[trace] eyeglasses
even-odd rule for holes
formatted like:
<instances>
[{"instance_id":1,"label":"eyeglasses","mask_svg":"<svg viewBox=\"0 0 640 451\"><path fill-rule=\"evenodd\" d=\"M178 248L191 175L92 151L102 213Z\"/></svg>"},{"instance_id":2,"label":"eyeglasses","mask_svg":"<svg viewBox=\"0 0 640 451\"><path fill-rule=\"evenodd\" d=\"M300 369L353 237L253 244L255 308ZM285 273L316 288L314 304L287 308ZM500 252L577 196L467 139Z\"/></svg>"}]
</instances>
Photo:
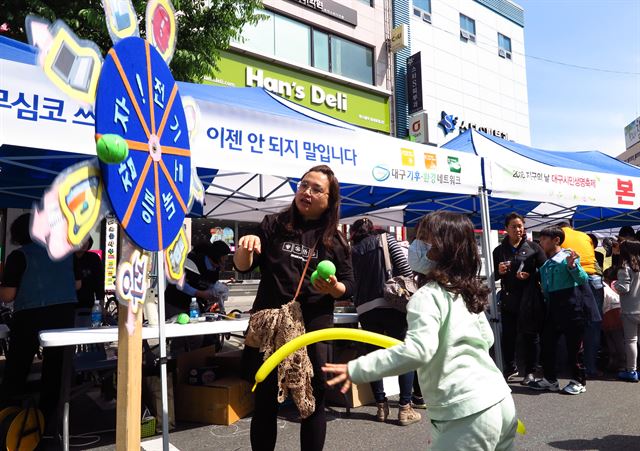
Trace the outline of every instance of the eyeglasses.
<instances>
[{"instance_id":1,"label":"eyeglasses","mask_svg":"<svg viewBox=\"0 0 640 451\"><path fill-rule=\"evenodd\" d=\"M316 186L311 186L308 182L304 181L301 181L297 183L297 192L303 193L307 191L308 190L310 190L311 195L315 197L318 197L325 193L323 189Z\"/></svg>"}]
</instances>

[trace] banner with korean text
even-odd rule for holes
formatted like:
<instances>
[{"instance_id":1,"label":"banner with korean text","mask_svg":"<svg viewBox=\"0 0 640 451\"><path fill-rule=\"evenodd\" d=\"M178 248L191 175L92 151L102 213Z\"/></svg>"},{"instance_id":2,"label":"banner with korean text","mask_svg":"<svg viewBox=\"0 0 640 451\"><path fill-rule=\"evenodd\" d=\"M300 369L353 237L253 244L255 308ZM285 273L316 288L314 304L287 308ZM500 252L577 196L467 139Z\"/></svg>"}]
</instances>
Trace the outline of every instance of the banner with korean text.
<instances>
[{"instance_id":1,"label":"banner with korean text","mask_svg":"<svg viewBox=\"0 0 640 451\"><path fill-rule=\"evenodd\" d=\"M530 160L526 165L517 165L511 162L490 160L491 195L494 197L523 200L546 202L564 206L593 206L606 208L633 209L640 207L640 178L628 176L578 170L557 167L536 163Z\"/></svg>"},{"instance_id":2,"label":"banner with korean text","mask_svg":"<svg viewBox=\"0 0 640 451\"><path fill-rule=\"evenodd\" d=\"M190 85L182 83L180 87L181 96L188 99L192 95L194 105L187 114L190 125L193 163L198 167L291 177L299 177L312 166L325 163L333 169L341 183L346 183L459 194L476 194L482 184L481 159L473 154L431 147L358 128L297 106L286 114L276 114L239 104L233 105L216 103L210 96L205 100L196 94L206 87L200 86L191 93ZM94 122L93 112L62 94L50 83L36 66L0 60L0 144L95 155ZM285 103L275 108L288 109ZM211 87L210 89L244 89ZM279 103L269 97L271 103Z\"/></svg>"}]
</instances>

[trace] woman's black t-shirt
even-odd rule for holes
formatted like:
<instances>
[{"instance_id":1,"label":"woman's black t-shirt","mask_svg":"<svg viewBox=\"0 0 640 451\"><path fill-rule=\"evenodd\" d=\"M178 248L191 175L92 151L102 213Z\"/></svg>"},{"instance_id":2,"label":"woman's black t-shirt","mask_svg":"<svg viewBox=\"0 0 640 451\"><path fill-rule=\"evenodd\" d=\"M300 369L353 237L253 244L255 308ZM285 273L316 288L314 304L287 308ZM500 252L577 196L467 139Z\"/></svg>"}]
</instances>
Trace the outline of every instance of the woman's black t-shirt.
<instances>
[{"instance_id":1,"label":"woman's black t-shirt","mask_svg":"<svg viewBox=\"0 0 640 451\"><path fill-rule=\"evenodd\" d=\"M260 267L261 279L253 307L254 311L270 308L278 308L292 300L295 294L299 281L312 248L318 242L308 268L298 297L306 323L321 315L333 315L334 301L332 296L320 293L311 287L310 277L320 261L327 259L333 262L336 267L336 278L345 285L346 291L342 298L351 297L354 280L348 246L345 241L340 239L337 230L332 249L326 249L322 241L323 228L316 220L304 223L301 232L295 236L288 236L277 222L277 215L269 215L264 218L257 233L261 241L261 254L255 256L251 270Z\"/></svg>"}]
</instances>

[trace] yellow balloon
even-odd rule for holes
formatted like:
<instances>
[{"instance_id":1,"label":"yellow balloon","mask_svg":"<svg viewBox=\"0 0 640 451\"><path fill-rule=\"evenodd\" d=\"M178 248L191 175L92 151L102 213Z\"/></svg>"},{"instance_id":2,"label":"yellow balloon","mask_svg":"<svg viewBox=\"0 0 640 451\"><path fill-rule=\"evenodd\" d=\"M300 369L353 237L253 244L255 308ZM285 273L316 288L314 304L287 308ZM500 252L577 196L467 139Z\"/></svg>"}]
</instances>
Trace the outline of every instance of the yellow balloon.
<instances>
[{"instance_id":1,"label":"yellow balloon","mask_svg":"<svg viewBox=\"0 0 640 451\"><path fill-rule=\"evenodd\" d=\"M363 342L384 348L388 348L402 343L400 340L380 334L359 329L345 328L329 328L325 329L309 332L295 338L281 347L268 358L261 366L256 373L255 378L256 383L251 391L255 391L257 384L265 380L271 372L285 357L301 348L317 342L335 340L346 340Z\"/></svg>"},{"instance_id":2,"label":"yellow balloon","mask_svg":"<svg viewBox=\"0 0 640 451\"><path fill-rule=\"evenodd\" d=\"M517 421L517 433L524 435L526 434L526 428L523 422L519 419Z\"/></svg>"}]
</instances>

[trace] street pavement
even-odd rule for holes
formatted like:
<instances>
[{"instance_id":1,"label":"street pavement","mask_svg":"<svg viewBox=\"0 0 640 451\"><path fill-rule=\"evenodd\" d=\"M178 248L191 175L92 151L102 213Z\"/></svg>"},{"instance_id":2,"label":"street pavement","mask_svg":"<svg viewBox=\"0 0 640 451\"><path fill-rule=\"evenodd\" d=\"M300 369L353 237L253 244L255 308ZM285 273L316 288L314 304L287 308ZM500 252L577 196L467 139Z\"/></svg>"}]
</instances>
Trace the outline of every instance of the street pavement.
<instances>
[{"instance_id":1,"label":"street pavement","mask_svg":"<svg viewBox=\"0 0 640 451\"><path fill-rule=\"evenodd\" d=\"M515 383L511 385L519 417L526 425L527 435L517 437L516 449L536 451L547 450L609 450L640 451L640 384L625 383L610 379L588 381L586 393L575 396L546 392L537 392ZM422 410L423 418L421 422L405 427L397 425L397 397L393 397L390 420L387 424L374 421L375 406L355 407L348 416L343 408L331 407L328 411L326 451L362 450L423 450L427 448L430 426L426 411ZM114 450L115 402L101 403L98 392L73 399L71 408L72 449ZM230 426L222 426L195 424L180 424L170 435L171 444L180 451L219 450L250 450L250 418L245 418ZM281 410L281 416L278 421L278 450L299 450L299 422L295 409L288 407ZM250 307L250 295L228 301L227 311L235 308L245 310ZM143 442L143 447L148 451L162 450L157 435L152 441Z\"/></svg>"},{"instance_id":2,"label":"street pavement","mask_svg":"<svg viewBox=\"0 0 640 451\"><path fill-rule=\"evenodd\" d=\"M546 450L613 450L629 451L640 450L640 384L635 384L603 379L588 382L586 393L575 396L546 392L537 392L515 384L511 384L519 418L526 424L527 435L517 437L516 449L533 451ZM328 413L326 451L360 450L424 450L429 436L430 423L426 417L419 423L404 427L397 425L397 396L391 404L390 421L384 424L374 421L375 407L367 406L354 409L347 415L344 408L329 408ZM179 425L179 429L170 434L171 444L180 450L249 450L250 417L229 426L201 425L197 424ZM299 450L299 422L295 409L289 407L282 410L278 423L278 450ZM85 416L83 422L92 416L91 425L85 423L84 428L75 427L80 415L73 415L77 410L72 406L72 429L74 435L97 429L94 415ZM99 450L112 450L114 441L113 432L101 435ZM106 413L110 418L106 422L115 424L115 410ZM80 443L81 438L73 438L72 443ZM146 451L151 451L158 448L150 447Z\"/></svg>"}]
</instances>

